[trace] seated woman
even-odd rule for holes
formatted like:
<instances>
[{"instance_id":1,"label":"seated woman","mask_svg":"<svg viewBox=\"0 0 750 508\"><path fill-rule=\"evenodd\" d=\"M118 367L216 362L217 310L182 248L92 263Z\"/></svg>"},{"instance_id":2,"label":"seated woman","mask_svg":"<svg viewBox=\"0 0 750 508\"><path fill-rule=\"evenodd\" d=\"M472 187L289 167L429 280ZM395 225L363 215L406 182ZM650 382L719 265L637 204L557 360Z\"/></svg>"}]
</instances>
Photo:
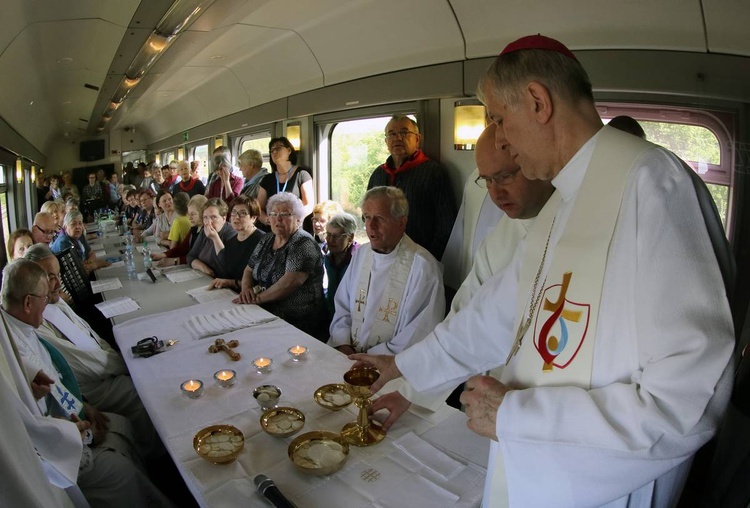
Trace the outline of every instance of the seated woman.
<instances>
[{"instance_id":1,"label":"seated woman","mask_svg":"<svg viewBox=\"0 0 750 508\"><path fill-rule=\"evenodd\" d=\"M173 220L171 228L168 235L168 239L170 242L169 249L173 248L182 243L189 233L191 225L188 216L188 208L190 197L186 192L178 192L173 198L173 204L175 216Z\"/></svg>"},{"instance_id":2,"label":"seated woman","mask_svg":"<svg viewBox=\"0 0 750 508\"><path fill-rule=\"evenodd\" d=\"M148 230L156 219L156 216L154 204L154 193L149 189L142 189L138 195L138 200L140 204L140 208L132 223L132 234L138 239L142 234L142 232Z\"/></svg>"},{"instance_id":3,"label":"seated woman","mask_svg":"<svg viewBox=\"0 0 750 508\"><path fill-rule=\"evenodd\" d=\"M260 214L260 207L255 199L241 194L233 200L230 215L232 228L236 231L236 235L224 244L215 229L209 237L214 246L215 260L212 265L216 267L215 274L216 278L209 284L209 289L222 288L240 289L240 284L247 262L264 233L255 227L255 222Z\"/></svg>"},{"instance_id":4,"label":"seated woman","mask_svg":"<svg viewBox=\"0 0 750 508\"><path fill-rule=\"evenodd\" d=\"M11 233L8 239L7 244L8 260L11 261L15 259L22 258L27 248L34 244L33 234L30 230L21 228L23 229L17 229Z\"/></svg>"},{"instance_id":5,"label":"seated woman","mask_svg":"<svg viewBox=\"0 0 750 508\"><path fill-rule=\"evenodd\" d=\"M65 204L61 201L47 201L42 204L40 211L46 213L50 214L53 218L55 222L56 228L59 234L62 230L63 223L65 214Z\"/></svg>"},{"instance_id":6,"label":"seated woman","mask_svg":"<svg viewBox=\"0 0 750 508\"><path fill-rule=\"evenodd\" d=\"M326 236L326 225L329 219L333 216L344 212L342 207L337 201L324 201L315 205L312 211L312 226L315 240L321 248L324 255L327 253Z\"/></svg>"},{"instance_id":7,"label":"seated woman","mask_svg":"<svg viewBox=\"0 0 750 508\"><path fill-rule=\"evenodd\" d=\"M351 261L353 255L360 245L354 241L354 236L357 226L354 217L347 213L341 213L332 217L326 224L326 239L328 250L324 257L324 266L328 284L325 293L325 300L329 322L333 319L335 308L334 304L336 291Z\"/></svg>"},{"instance_id":8,"label":"seated woman","mask_svg":"<svg viewBox=\"0 0 750 508\"><path fill-rule=\"evenodd\" d=\"M323 276L321 251L312 236L300 228L305 213L302 201L292 194L281 192L268 199L267 215L270 220L273 234L264 235L249 260L243 274L240 296L233 302L258 304L303 331L321 340L326 340L328 333L325 326L322 284Z\"/></svg>"},{"instance_id":9,"label":"seated woman","mask_svg":"<svg viewBox=\"0 0 750 508\"><path fill-rule=\"evenodd\" d=\"M144 231L143 236L152 233L155 237L158 244L171 248L171 242L168 237L171 230L172 224L175 217L173 198L169 192L161 190L157 195L156 202L162 213L154 220L153 229Z\"/></svg>"},{"instance_id":10,"label":"seated woman","mask_svg":"<svg viewBox=\"0 0 750 508\"><path fill-rule=\"evenodd\" d=\"M64 222L64 231L50 244L50 248L56 255L73 246L75 252L80 255L85 269L89 272L105 266L110 266L110 264L104 260L98 260L83 235L84 230L83 217L80 211L74 210L66 214Z\"/></svg>"},{"instance_id":11,"label":"seated woman","mask_svg":"<svg viewBox=\"0 0 750 508\"><path fill-rule=\"evenodd\" d=\"M210 235L217 233L222 242L226 244L228 240L236 235L236 232L225 219L228 211L228 206L221 198L212 198L207 201L203 211L203 229L187 256L187 264L192 268L200 271L212 277L215 275L215 265L216 261L214 249L214 243L210 240Z\"/></svg>"},{"instance_id":12,"label":"seated woman","mask_svg":"<svg viewBox=\"0 0 750 508\"><path fill-rule=\"evenodd\" d=\"M151 253L152 260L159 261L157 267L164 267L187 263L187 255L201 232L203 225L202 213L207 201L206 197L202 195L195 195L188 203L188 216L191 226L189 233L182 243L162 253Z\"/></svg>"}]
</instances>

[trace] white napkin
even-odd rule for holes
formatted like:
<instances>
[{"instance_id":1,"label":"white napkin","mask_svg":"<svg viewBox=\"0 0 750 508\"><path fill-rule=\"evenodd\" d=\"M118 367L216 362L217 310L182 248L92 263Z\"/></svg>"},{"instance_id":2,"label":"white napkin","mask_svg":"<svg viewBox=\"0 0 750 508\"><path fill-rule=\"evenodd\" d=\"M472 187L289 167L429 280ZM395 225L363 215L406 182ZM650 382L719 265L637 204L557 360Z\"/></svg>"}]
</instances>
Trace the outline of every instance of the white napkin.
<instances>
[{"instance_id":1,"label":"white napkin","mask_svg":"<svg viewBox=\"0 0 750 508\"><path fill-rule=\"evenodd\" d=\"M408 455L444 479L449 480L459 472L465 466L459 462L453 459L427 442L412 432L410 432L395 441L395 446L403 451Z\"/></svg>"}]
</instances>

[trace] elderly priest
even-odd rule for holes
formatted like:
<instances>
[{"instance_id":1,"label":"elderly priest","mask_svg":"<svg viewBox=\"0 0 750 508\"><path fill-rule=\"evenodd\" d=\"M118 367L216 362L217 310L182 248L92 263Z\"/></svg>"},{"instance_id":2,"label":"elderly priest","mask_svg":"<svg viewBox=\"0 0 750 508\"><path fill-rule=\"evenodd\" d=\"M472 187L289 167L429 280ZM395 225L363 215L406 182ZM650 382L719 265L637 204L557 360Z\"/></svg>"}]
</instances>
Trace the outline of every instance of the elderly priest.
<instances>
[{"instance_id":1,"label":"elderly priest","mask_svg":"<svg viewBox=\"0 0 750 508\"><path fill-rule=\"evenodd\" d=\"M409 210L409 205L402 191L394 187L375 187L366 192L362 204L362 212L369 243L362 246L356 253L335 295L335 314L330 327L330 339L328 344L347 354L358 352L368 352L372 354L395 354L426 336L444 318L445 302L440 265L427 250L413 242L405 232Z\"/></svg>"}]
</instances>

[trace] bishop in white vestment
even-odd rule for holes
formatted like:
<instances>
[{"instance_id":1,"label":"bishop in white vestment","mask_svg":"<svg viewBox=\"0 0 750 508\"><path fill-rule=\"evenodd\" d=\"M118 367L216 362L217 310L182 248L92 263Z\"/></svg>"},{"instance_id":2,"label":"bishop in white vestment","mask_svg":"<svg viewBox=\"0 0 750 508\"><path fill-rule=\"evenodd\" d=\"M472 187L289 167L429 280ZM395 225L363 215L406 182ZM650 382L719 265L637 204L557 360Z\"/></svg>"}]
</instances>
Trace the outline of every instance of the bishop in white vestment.
<instances>
[{"instance_id":1,"label":"bishop in white vestment","mask_svg":"<svg viewBox=\"0 0 750 508\"><path fill-rule=\"evenodd\" d=\"M713 435L728 400L731 383L732 322L724 285L689 175L673 153L601 125L586 74L571 52L557 41L532 35L510 44L480 82L480 95L498 129L497 144L508 144L526 175L551 180L556 189L506 269L482 286L469 305L420 343L394 357L398 369L381 381L400 373L419 391L445 387L507 362L501 382L485 377L470 378L463 396L470 428L493 439L484 500L484 506L668 506L676 503L695 451ZM377 360L388 373L388 358ZM476 337L471 341L456 340L461 336Z\"/></svg>"},{"instance_id":2,"label":"bishop in white vestment","mask_svg":"<svg viewBox=\"0 0 750 508\"><path fill-rule=\"evenodd\" d=\"M328 344L345 352L368 352L372 354L395 354L426 336L442 320L445 309L445 299L440 265L427 250L413 242L404 232L408 214L408 205L402 191L393 187L377 187L368 191L361 205L370 243L361 246L355 254L335 296L335 313L331 324Z\"/></svg>"}]
</instances>

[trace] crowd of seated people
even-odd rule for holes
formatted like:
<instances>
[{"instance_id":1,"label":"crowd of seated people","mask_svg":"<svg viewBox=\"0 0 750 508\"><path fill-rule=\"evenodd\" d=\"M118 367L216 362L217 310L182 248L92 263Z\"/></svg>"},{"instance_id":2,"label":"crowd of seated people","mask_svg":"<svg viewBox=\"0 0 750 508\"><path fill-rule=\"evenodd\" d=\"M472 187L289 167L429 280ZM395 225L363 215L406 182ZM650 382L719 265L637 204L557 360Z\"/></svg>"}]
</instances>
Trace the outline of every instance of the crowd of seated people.
<instances>
[{"instance_id":1,"label":"crowd of seated people","mask_svg":"<svg viewBox=\"0 0 750 508\"><path fill-rule=\"evenodd\" d=\"M105 260L99 260L89 245L84 234L84 225L83 216L79 210L72 210L65 215L63 230L50 245L50 248L56 255L72 247L76 253L80 254L85 269L90 272L102 267L111 265Z\"/></svg>"},{"instance_id":2,"label":"crowd of seated people","mask_svg":"<svg viewBox=\"0 0 750 508\"><path fill-rule=\"evenodd\" d=\"M187 255L200 234L203 226L203 220L202 215L204 206L208 200L204 195L195 195L188 203L188 217L190 224L189 232L182 242L164 252L157 252L151 253L152 260L158 261L157 266L162 267L174 266L187 263Z\"/></svg>"},{"instance_id":3,"label":"crowd of seated people","mask_svg":"<svg viewBox=\"0 0 750 508\"><path fill-rule=\"evenodd\" d=\"M224 243L237 234L230 224L226 219L228 212L228 205L220 198L210 198L206 203L202 212L203 222L203 228L187 256L187 264L192 268L212 277L215 275L214 268L216 262L214 242L210 238L215 235Z\"/></svg>"}]
</instances>

